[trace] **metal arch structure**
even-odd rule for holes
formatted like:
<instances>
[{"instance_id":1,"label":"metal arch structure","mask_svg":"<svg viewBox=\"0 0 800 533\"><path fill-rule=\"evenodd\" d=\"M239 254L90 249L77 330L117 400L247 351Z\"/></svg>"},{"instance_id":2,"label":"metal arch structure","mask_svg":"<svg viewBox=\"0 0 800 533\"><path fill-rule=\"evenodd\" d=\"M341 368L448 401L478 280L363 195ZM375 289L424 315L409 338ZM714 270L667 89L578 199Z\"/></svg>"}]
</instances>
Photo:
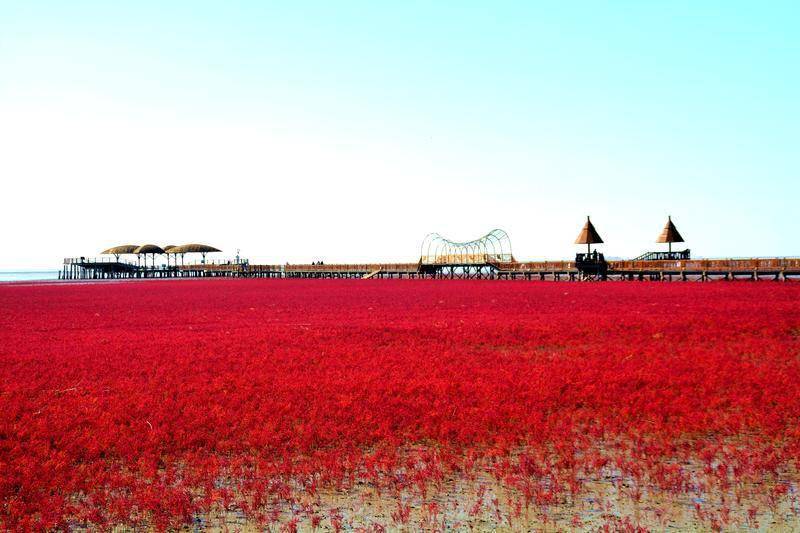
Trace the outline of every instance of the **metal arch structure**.
<instances>
[{"instance_id":1,"label":"metal arch structure","mask_svg":"<svg viewBox=\"0 0 800 533\"><path fill-rule=\"evenodd\" d=\"M503 229L493 229L485 235L475 240L460 242L450 240L437 233L430 233L424 237L420 250L420 265L484 265L492 263L514 262L509 235Z\"/></svg>"}]
</instances>

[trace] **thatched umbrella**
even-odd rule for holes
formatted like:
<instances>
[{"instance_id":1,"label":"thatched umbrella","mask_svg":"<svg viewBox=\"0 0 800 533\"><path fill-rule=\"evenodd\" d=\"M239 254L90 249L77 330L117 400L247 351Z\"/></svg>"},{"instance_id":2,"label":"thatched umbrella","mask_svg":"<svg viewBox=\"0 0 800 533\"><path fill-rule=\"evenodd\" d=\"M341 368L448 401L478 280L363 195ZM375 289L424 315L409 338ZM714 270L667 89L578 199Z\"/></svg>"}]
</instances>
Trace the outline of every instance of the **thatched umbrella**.
<instances>
[{"instance_id":1,"label":"thatched umbrella","mask_svg":"<svg viewBox=\"0 0 800 533\"><path fill-rule=\"evenodd\" d=\"M138 247L137 245L126 244L113 247L105 250L101 252L101 255L114 255L117 261L119 261L119 256L125 254L133 254Z\"/></svg>"},{"instance_id":2,"label":"thatched umbrella","mask_svg":"<svg viewBox=\"0 0 800 533\"><path fill-rule=\"evenodd\" d=\"M154 268L154 256L157 254L163 254L164 250L160 247L156 245L152 244L147 244L139 246L134 252L138 255L143 254L145 255L145 268L146 266L146 254L152 254L152 263Z\"/></svg>"},{"instance_id":3,"label":"thatched umbrella","mask_svg":"<svg viewBox=\"0 0 800 533\"><path fill-rule=\"evenodd\" d=\"M222 251L212 246L201 244L193 243L191 244L180 245L171 249L169 253L177 254L181 254L183 264L183 254L188 253L200 253L202 256L202 262L205 263L205 257L207 253L220 252Z\"/></svg>"},{"instance_id":4,"label":"thatched umbrella","mask_svg":"<svg viewBox=\"0 0 800 533\"><path fill-rule=\"evenodd\" d=\"M587 216L587 220L579 235L575 241L575 244L587 244L587 253L591 253L591 244L598 244L604 242L591 222L589 216Z\"/></svg>"},{"instance_id":5,"label":"thatched umbrella","mask_svg":"<svg viewBox=\"0 0 800 533\"><path fill-rule=\"evenodd\" d=\"M669 253L673 252L671 246L673 242L685 242L683 238L671 220L671 216L668 216L668 220L664 228L658 238L656 243L668 243L669 247Z\"/></svg>"}]
</instances>

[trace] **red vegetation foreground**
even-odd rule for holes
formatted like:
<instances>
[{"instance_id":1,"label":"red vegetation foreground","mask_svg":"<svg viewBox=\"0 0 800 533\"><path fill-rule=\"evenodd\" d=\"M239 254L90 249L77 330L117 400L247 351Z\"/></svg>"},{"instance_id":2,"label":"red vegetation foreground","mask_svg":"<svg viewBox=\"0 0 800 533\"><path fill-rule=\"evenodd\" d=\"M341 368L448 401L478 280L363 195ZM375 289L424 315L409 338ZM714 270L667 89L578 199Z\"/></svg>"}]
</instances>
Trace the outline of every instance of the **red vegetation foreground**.
<instances>
[{"instance_id":1,"label":"red vegetation foreground","mask_svg":"<svg viewBox=\"0 0 800 533\"><path fill-rule=\"evenodd\" d=\"M286 528L491 527L526 529L545 524L622 529L670 523L721 528L794 521L800 425L800 285L761 283L568 283L384 280L218 280L0 286L0 527L14 529L134 526L160 529L194 525L280 525Z\"/></svg>"}]
</instances>

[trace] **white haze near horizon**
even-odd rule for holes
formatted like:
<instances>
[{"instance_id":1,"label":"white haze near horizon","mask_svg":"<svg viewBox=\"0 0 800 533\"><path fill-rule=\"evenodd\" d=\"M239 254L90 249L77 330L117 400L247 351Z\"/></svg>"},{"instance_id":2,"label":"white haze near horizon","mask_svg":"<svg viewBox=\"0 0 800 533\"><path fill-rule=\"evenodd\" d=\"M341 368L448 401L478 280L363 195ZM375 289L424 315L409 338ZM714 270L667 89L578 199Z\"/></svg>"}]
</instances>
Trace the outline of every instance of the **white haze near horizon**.
<instances>
[{"instance_id":1,"label":"white haze near horizon","mask_svg":"<svg viewBox=\"0 0 800 533\"><path fill-rule=\"evenodd\" d=\"M232 257L238 249L253 262L277 263L322 260L327 262L416 261L424 234L434 231L457 240L469 240L499 226L510 234L515 255L521 259L570 257L577 249L572 243L589 213L607 244L602 247L610 256L630 257L650 249L670 213L697 256L792 255L797 251L775 226L782 218L782 196L772 201L755 193L746 211L727 212L736 195L747 194L735 187L717 192L712 203L707 197L631 182L613 193L596 194L581 176L592 175L592 182L621 183L613 168L602 168L584 153L582 158L532 146L527 153L506 153L503 146L492 147L501 155L452 154L452 143L430 139L424 142L362 137L357 139L287 126L275 131L255 120L212 123L195 119L149 115L123 116L111 106L96 114L74 114L58 108L4 110L3 118L15 122L13 134L0 125L0 143L10 151L0 162L3 176L15 176L3 184L5 202L0 216L4 230L0 269L56 268L65 256L93 256L103 249L118 244L205 242L224 249L220 257ZM508 180L496 175L530 157L524 171L537 174L529 180ZM746 225L729 233L735 219ZM99 110L96 100L88 109Z\"/></svg>"}]
</instances>

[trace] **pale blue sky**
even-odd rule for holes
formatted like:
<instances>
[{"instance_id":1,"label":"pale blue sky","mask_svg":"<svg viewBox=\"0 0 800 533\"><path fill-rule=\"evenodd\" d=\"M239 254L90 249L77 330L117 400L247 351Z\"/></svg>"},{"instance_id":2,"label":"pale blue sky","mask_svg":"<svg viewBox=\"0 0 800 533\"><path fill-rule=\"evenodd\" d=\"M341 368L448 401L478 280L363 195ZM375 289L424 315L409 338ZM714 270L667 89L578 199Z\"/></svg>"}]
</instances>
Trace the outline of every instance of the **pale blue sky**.
<instances>
[{"instance_id":1,"label":"pale blue sky","mask_svg":"<svg viewBox=\"0 0 800 533\"><path fill-rule=\"evenodd\" d=\"M307 261L415 260L424 234L435 231L458 240L476 237L497 226L509 231L517 258L568 257L586 214L591 214L611 256L630 257L649 249L670 213L696 256L800 255L798 205L800 198L799 116L800 8L789 2L614 2L606 3L330 2L132 2L128 3L7 1L0 3L0 232L0 268L57 266L64 255L87 255L118 243L206 241L258 261Z\"/></svg>"}]
</instances>

